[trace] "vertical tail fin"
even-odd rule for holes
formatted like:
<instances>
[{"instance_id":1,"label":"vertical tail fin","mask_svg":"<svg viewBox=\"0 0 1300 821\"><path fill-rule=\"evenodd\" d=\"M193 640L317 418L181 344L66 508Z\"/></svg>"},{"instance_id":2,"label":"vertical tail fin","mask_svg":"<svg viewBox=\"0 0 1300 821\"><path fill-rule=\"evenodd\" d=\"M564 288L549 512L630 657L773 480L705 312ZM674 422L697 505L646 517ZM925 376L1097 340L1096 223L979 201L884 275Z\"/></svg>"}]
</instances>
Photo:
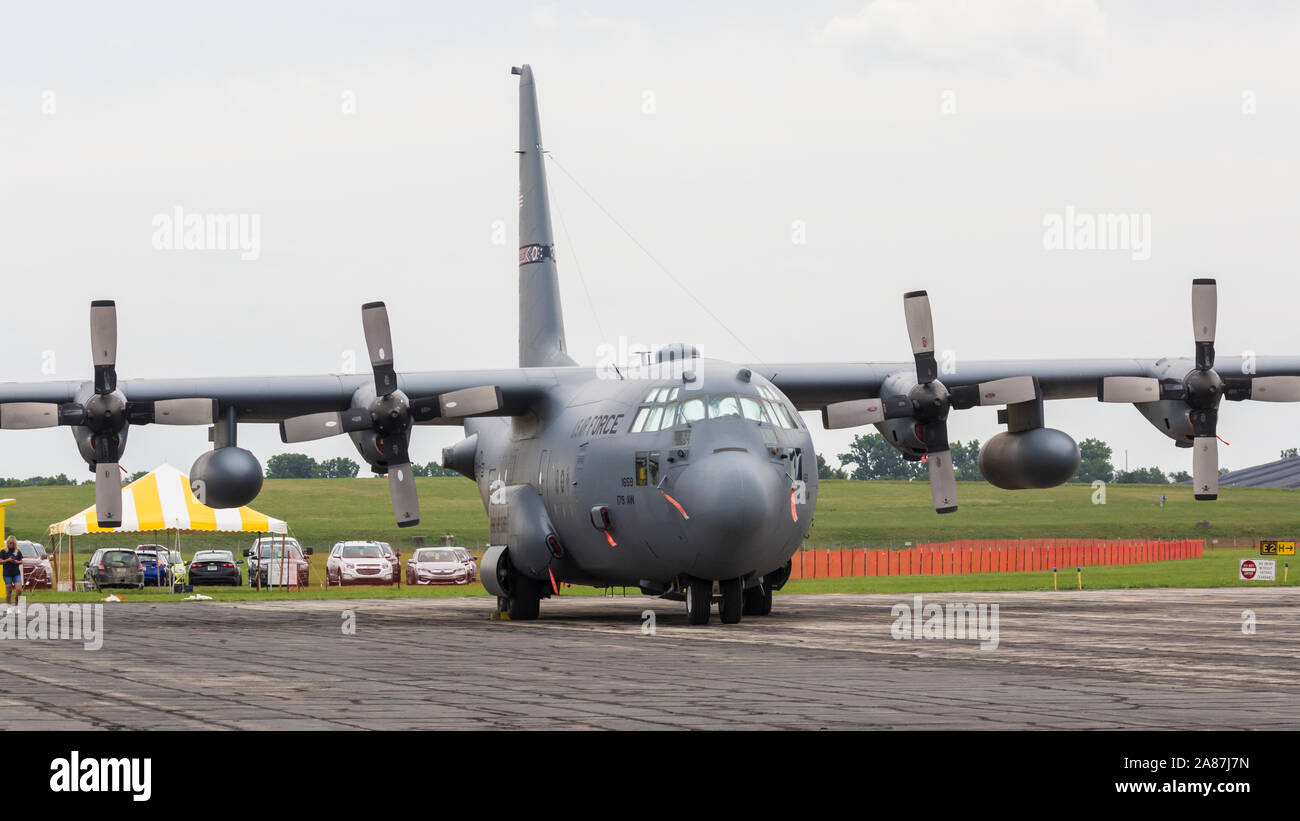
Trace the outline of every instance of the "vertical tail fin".
<instances>
[{"instance_id":1,"label":"vertical tail fin","mask_svg":"<svg viewBox=\"0 0 1300 821\"><path fill-rule=\"evenodd\" d=\"M519 217L519 362L520 367L576 365L567 354L559 289L535 84L530 66L512 67L512 73L519 76L519 180L520 184Z\"/></svg>"}]
</instances>

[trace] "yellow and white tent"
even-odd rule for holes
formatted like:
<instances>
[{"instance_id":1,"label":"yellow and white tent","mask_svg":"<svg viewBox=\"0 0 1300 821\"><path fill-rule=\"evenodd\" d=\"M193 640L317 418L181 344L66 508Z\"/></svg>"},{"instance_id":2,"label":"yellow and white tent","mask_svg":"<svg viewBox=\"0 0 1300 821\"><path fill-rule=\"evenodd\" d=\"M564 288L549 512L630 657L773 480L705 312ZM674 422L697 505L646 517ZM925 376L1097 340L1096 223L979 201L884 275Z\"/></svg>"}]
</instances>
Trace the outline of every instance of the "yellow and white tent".
<instances>
[{"instance_id":1,"label":"yellow and white tent","mask_svg":"<svg viewBox=\"0 0 1300 821\"><path fill-rule=\"evenodd\" d=\"M100 533L135 533L168 531L183 532L216 532L287 533L286 523L253 510L247 506L234 509L214 509L201 504L192 493L189 478L171 465L164 464L124 488L122 494L122 524L115 528L99 527L96 508L92 506L60 522L50 525L49 534L71 536Z\"/></svg>"}]
</instances>

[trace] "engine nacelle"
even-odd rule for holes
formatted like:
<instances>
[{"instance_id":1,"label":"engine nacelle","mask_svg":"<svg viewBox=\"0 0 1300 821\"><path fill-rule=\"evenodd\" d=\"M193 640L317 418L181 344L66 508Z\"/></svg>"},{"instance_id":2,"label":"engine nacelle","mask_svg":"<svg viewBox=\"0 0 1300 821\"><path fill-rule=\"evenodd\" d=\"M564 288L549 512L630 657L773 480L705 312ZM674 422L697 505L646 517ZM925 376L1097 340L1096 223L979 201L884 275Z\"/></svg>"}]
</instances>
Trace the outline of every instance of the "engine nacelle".
<instances>
[{"instance_id":1,"label":"engine nacelle","mask_svg":"<svg viewBox=\"0 0 1300 821\"><path fill-rule=\"evenodd\" d=\"M1134 404L1134 406L1146 419L1162 433L1175 441L1178 447L1191 447L1193 438L1193 432L1186 403L1180 400L1174 401L1169 400L1155 402Z\"/></svg>"},{"instance_id":2,"label":"engine nacelle","mask_svg":"<svg viewBox=\"0 0 1300 821\"><path fill-rule=\"evenodd\" d=\"M70 428L81 458L89 465L93 465L95 458L95 453L93 441L93 435L89 429L80 426ZM120 452L125 452L130 425L125 425L119 434Z\"/></svg>"},{"instance_id":3,"label":"engine nacelle","mask_svg":"<svg viewBox=\"0 0 1300 821\"><path fill-rule=\"evenodd\" d=\"M260 463L252 453L239 447L229 446L204 453L195 461L190 471L191 488L197 500L211 508L237 508L251 503L257 496L263 486L263 472Z\"/></svg>"},{"instance_id":4,"label":"engine nacelle","mask_svg":"<svg viewBox=\"0 0 1300 821\"><path fill-rule=\"evenodd\" d=\"M998 433L980 448L979 468L984 478L996 487L1010 490L1053 487L1064 483L1073 477L1079 468L1080 456L1078 446L1069 435L1059 430L1048 428L1036 428L1022 431Z\"/></svg>"},{"instance_id":5,"label":"engine nacelle","mask_svg":"<svg viewBox=\"0 0 1300 821\"><path fill-rule=\"evenodd\" d=\"M907 461L918 461L927 451L925 444L916 437L916 420L910 417L888 419L875 425L885 441L901 452ZM906 396L917 385L915 375L912 371L900 371L889 375L882 384L880 396Z\"/></svg>"},{"instance_id":6,"label":"engine nacelle","mask_svg":"<svg viewBox=\"0 0 1300 821\"><path fill-rule=\"evenodd\" d=\"M927 451L925 444L918 439L915 432L917 422L909 417L889 420L875 425L885 441L901 452L907 461L918 461Z\"/></svg>"},{"instance_id":7,"label":"engine nacelle","mask_svg":"<svg viewBox=\"0 0 1300 821\"><path fill-rule=\"evenodd\" d=\"M476 432L452 446L442 449L442 466L447 469L453 470L472 480L476 478L476 462L478 446L478 434Z\"/></svg>"},{"instance_id":8,"label":"engine nacelle","mask_svg":"<svg viewBox=\"0 0 1300 821\"><path fill-rule=\"evenodd\" d=\"M375 474L383 475L387 473L387 458L379 445L379 436L374 430L365 430L349 434L359 454L371 468Z\"/></svg>"}]
</instances>

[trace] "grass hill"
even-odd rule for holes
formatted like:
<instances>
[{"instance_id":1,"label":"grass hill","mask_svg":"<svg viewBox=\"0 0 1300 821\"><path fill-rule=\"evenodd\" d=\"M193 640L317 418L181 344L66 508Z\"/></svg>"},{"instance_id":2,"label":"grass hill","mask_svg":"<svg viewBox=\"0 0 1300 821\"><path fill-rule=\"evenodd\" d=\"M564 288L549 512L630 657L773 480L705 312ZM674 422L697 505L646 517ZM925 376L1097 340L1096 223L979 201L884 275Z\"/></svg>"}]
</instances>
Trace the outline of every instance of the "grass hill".
<instances>
[{"instance_id":1,"label":"grass hill","mask_svg":"<svg viewBox=\"0 0 1300 821\"><path fill-rule=\"evenodd\" d=\"M821 481L819 502L807 545L814 547L901 546L904 541L942 541L964 538L1067 537L1126 538L1148 537L1221 539L1293 538L1300 534L1300 490L1223 488L1218 502L1194 502L1190 487L1167 485L1109 485L1105 504L1093 504L1093 489L1083 483L1036 491L1004 491L983 483L959 483L960 511L940 517L932 511L928 485L922 482L862 481ZM411 529L398 528L393 522L386 481L381 478L305 480L268 480L253 508L288 522L292 535L319 551L342 539L378 539L408 550L414 534L424 535L435 545L441 533L455 533L460 544L480 549L487 541L487 519L472 482L458 478L417 478L423 524ZM0 488L0 496L18 499L8 510L7 525L16 536L48 542L47 526L93 504L93 486ZM181 549L187 555L200 547L244 548L252 541L246 535L181 535ZM98 536L78 539L78 555L86 548L153 541L139 536Z\"/></svg>"}]
</instances>

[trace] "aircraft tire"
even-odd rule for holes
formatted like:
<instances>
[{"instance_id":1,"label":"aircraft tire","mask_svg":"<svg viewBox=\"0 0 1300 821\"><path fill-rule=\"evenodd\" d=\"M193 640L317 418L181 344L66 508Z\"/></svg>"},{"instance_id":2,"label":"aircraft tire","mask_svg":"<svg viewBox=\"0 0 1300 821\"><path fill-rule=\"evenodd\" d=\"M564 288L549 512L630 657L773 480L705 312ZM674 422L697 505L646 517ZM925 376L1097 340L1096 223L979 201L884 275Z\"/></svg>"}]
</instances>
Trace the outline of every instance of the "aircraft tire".
<instances>
[{"instance_id":1,"label":"aircraft tire","mask_svg":"<svg viewBox=\"0 0 1300 821\"><path fill-rule=\"evenodd\" d=\"M520 575L516 575L511 580L511 588L508 603L507 612L511 621L523 621L534 620L538 618L540 609L540 583Z\"/></svg>"},{"instance_id":2,"label":"aircraft tire","mask_svg":"<svg viewBox=\"0 0 1300 821\"><path fill-rule=\"evenodd\" d=\"M712 583L708 580L689 578L686 585L686 603L689 623L693 625L703 625L709 623L712 594Z\"/></svg>"},{"instance_id":3,"label":"aircraft tire","mask_svg":"<svg viewBox=\"0 0 1300 821\"><path fill-rule=\"evenodd\" d=\"M754 615L761 616L770 614L772 608L773 592L765 585L745 589L743 615Z\"/></svg>"},{"instance_id":4,"label":"aircraft tire","mask_svg":"<svg viewBox=\"0 0 1300 821\"><path fill-rule=\"evenodd\" d=\"M722 596L719 606L719 615L723 624L735 624L741 621L744 608L744 594L743 579L735 578L720 582L720 588Z\"/></svg>"}]
</instances>

